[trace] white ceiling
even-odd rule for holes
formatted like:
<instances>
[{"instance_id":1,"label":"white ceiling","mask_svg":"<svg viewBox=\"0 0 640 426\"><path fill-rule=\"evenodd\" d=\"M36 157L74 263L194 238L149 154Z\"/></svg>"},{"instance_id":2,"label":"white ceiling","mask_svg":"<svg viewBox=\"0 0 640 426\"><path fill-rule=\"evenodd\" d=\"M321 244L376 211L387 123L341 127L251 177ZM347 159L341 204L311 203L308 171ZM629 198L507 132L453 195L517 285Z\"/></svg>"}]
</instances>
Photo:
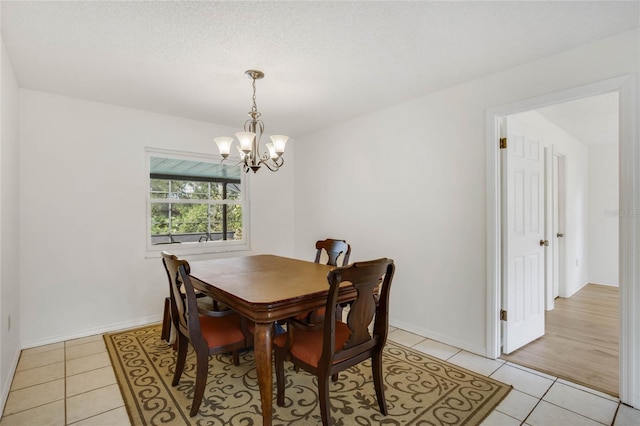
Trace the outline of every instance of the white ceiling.
<instances>
[{"instance_id":1,"label":"white ceiling","mask_svg":"<svg viewBox=\"0 0 640 426\"><path fill-rule=\"evenodd\" d=\"M242 73L253 68L265 71L266 78L257 82L257 102L268 132L295 136L429 93L638 27L640 20L640 2L619 1L377 2L249 2L13 1L1 0L2 35L21 87L72 96L238 127L242 125L251 106L251 83Z\"/></svg>"}]
</instances>

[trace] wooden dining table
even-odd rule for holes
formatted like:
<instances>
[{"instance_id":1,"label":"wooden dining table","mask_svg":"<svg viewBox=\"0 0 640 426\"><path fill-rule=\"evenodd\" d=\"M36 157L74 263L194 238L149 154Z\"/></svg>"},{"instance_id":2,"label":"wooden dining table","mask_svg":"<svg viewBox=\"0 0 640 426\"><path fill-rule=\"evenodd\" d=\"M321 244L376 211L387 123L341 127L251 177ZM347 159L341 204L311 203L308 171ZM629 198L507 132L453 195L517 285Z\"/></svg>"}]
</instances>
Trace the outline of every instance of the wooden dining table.
<instances>
[{"instance_id":1,"label":"wooden dining table","mask_svg":"<svg viewBox=\"0 0 640 426\"><path fill-rule=\"evenodd\" d=\"M272 354L274 322L281 320L325 306L329 288L326 274L334 267L306 261L273 255L253 255L255 256L238 257L190 262L192 280L194 287L255 322L254 341L254 352L264 425L272 425L272 401L273 393ZM338 301L343 302L356 299L355 289L347 284L340 291Z\"/></svg>"}]
</instances>

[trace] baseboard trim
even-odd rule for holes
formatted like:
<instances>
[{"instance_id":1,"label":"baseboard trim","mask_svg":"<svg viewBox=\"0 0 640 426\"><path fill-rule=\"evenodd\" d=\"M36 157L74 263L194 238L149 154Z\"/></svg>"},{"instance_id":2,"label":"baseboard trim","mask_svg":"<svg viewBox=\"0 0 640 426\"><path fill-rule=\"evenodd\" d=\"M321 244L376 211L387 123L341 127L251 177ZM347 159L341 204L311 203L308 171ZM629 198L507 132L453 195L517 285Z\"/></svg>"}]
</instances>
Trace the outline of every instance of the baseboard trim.
<instances>
[{"instance_id":1,"label":"baseboard trim","mask_svg":"<svg viewBox=\"0 0 640 426\"><path fill-rule=\"evenodd\" d=\"M390 325L421 336L427 338L476 354L487 358L487 352L485 347L470 344L469 342L460 340L426 329L414 326L415 325L396 320L390 319Z\"/></svg>"},{"instance_id":2,"label":"baseboard trim","mask_svg":"<svg viewBox=\"0 0 640 426\"><path fill-rule=\"evenodd\" d=\"M94 335L136 327L159 322L162 320L162 314L154 315L121 322L108 324L106 325L83 330L60 334L41 339L37 339L23 342L22 349L26 349L39 346L61 342L74 339L86 337Z\"/></svg>"},{"instance_id":3,"label":"baseboard trim","mask_svg":"<svg viewBox=\"0 0 640 426\"><path fill-rule=\"evenodd\" d=\"M14 358L10 366L10 370L5 383L3 384L0 403L0 418L2 417L4 410L8 397L12 383L17 367L20 358L21 350L17 350L15 353Z\"/></svg>"}]
</instances>

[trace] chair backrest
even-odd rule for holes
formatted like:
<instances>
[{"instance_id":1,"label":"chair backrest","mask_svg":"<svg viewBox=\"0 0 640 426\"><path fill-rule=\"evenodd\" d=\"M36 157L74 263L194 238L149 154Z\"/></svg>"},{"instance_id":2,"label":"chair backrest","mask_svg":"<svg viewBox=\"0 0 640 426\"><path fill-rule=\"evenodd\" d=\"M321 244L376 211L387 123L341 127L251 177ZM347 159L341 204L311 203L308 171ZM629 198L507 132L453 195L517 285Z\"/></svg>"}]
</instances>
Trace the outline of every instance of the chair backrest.
<instances>
[{"instance_id":1,"label":"chair backrest","mask_svg":"<svg viewBox=\"0 0 640 426\"><path fill-rule=\"evenodd\" d=\"M202 338L199 319L199 315L195 292L189 278L190 268L189 263L183 259L179 259L174 255L163 251L162 254L164 266L168 276L170 291L172 317L175 327L191 340ZM182 269L184 273L180 273Z\"/></svg>"},{"instance_id":2,"label":"chair backrest","mask_svg":"<svg viewBox=\"0 0 640 426\"><path fill-rule=\"evenodd\" d=\"M351 249L349 244L345 240L329 239L316 241L316 247L317 251L314 263L320 263L320 260L323 250L327 253L328 258L327 265L338 266L338 259L342 253L342 266L346 266L348 263Z\"/></svg>"},{"instance_id":3,"label":"chair backrest","mask_svg":"<svg viewBox=\"0 0 640 426\"><path fill-rule=\"evenodd\" d=\"M365 262L357 262L349 266L336 268L330 271L327 276L330 287L326 308L323 342L323 349L320 364L330 365L351 358L356 358L360 355L369 353L374 348L382 348L386 342L388 330L388 304L390 287L396 267L392 259L384 258ZM357 291L357 297L351 305L346 322L351 332L350 336L342 348L335 348L335 312L340 285L344 282L350 282ZM373 335L369 331L369 326L375 316ZM365 360L369 355L359 358Z\"/></svg>"}]
</instances>

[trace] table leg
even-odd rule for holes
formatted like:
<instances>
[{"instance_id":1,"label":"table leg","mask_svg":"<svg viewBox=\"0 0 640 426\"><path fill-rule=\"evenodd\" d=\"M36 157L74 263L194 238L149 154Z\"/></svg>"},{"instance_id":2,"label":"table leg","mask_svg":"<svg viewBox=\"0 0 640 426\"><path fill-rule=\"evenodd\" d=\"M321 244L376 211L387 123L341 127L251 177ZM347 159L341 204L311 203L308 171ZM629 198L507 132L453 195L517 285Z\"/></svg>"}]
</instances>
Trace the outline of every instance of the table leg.
<instances>
[{"instance_id":1,"label":"table leg","mask_svg":"<svg viewBox=\"0 0 640 426\"><path fill-rule=\"evenodd\" d=\"M273 323L256 323L254 335L254 353L256 364L258 383L260 392L263 421L263 426L270 426L272 423L272 404L273 388L272 365L272 335Z\"/></svg>"}]
</instances>

